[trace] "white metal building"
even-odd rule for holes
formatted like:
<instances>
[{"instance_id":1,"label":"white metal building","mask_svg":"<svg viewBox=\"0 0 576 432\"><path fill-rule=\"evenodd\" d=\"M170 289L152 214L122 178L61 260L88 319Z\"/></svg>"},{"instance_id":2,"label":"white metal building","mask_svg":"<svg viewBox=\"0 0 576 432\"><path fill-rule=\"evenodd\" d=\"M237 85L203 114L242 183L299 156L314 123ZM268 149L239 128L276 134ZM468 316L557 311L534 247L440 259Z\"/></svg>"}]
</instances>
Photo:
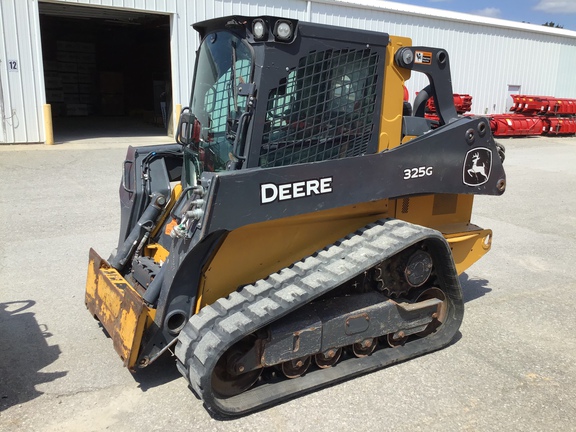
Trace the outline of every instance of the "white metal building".
<instances>
[{"instance_id":1,"label":"white metal building","mask_svg":"<svg viewBox=\"0 0 576 432\"><path fill-rule=\"evenodd\" d=\"M475 114L505 113L509 93L517 93L576 98L576 32L376 0L11 0L0 0L0 143L36 143L45 141L44 106L50 102L54 116L129 115L144 114L136 108L140 103L153 114L164 89L170 94L168 107L187 106L198 39L191 23L224 15L275 15L322 23L387 32L391 34L412 37L414 45L444 47L450 55L454 92L472 94ZM412 95L428 83L419 78L410 80L407 87Z\"/></svg>"}]
</instances>

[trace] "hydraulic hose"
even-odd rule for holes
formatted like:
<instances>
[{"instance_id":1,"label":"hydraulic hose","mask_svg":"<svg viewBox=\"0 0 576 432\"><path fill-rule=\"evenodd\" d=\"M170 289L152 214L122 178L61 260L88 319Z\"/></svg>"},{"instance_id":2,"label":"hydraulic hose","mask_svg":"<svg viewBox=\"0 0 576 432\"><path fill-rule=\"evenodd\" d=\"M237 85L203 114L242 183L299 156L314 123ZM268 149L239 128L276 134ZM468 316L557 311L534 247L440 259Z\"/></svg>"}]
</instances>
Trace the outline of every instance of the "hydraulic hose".
<instances>
[{"instance_id":1,"label":"hydraulic hose","mask_svg":"<svg viewBox=\"0 0 576 432\"><path fill-rule=\"evenodd\" d=\"M143 297L144 302L151 306L155 307L157 301L159 297L164 277L165 270L165 266L162 266L159 271L150 284L146 290Z\"/></svg>"},{"instance_id":2,"label":"hydraulic hose","mask_svg":"<svg viewBox=\"0 0 576 432\"><path fill-rule=\"evenodd\" d=\"M131 257L135 249L140 242L147 231L151 231L154 227L157 219L166 203L166 198L162 195L158 193L153 193L151 199L150 203L122 245L118 250L115 256L110 259L110 265L120 272L125 266L128 261Z\"/></svg>"},{"instance_id":3,"label":"hydraulic hose","mask_svg":"<svg viewBox=\"0 0 576 432\"><path fill-rule=\"evenodd\" d=\"M417 95L414 101L413 108L413 115L416 117L424 117L426 104L431 95L432 88L431 85L428 85L422 89Z\"/></svg>"}]
</instances>

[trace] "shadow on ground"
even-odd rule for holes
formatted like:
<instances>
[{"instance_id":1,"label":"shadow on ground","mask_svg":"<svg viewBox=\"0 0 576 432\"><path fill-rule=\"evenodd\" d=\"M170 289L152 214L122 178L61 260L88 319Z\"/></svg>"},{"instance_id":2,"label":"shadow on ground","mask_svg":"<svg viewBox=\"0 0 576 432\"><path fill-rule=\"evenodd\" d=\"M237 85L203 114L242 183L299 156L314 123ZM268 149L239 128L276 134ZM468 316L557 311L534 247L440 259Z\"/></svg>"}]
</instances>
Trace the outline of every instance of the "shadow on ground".
<instances>
[{"instance_id":1,"label":"shadow on ground","mask_svg":"<svg viewBox=\"0 0 576 432\"><path fill-rule=\"evenodd\" d=\"M165 129L156 125L148 123L139 118L127 116L121 117L70 117L54 118L53 124L55 144L59 144L71 141L86 139L128 137L151 136L157 136L160 138L166 138L167 134Z\"/></svg>"},{"instance_id":2,"label":"shadow on ground","mask_svg":"<svg viewBox=\"0 0 576 432\"><path fill-rule=\"evenodd\" d=\"M476 278L472 279L464 272L460 277L461 287L462 285L463 297L464 303L466 303L479 298L492 291L492 289L487 287L489 280Z\"/></svg>"},{"instance_id":3,"label":"shadow on ground","mask_svg":"<svg viewBox=\"0 0 576 432\"><path fill-rule=\"evenodd\" d=\"M176 358L169 353L165 353L150 365L143 369L138 370L136 374L134 374L134 378L139 384L139 388L144 392L154 387L160 386L177 379L185 380L176 367Z\"/></svg>"},{"instance_id":4,"label":"shadow on ground","mask_svg":"<svg viewBox=\"0 0 576 432\"><path fill-rule=\"evenodd\" d=\"M31 300L23 300L23 301L0 303L0 349L2 353L0 357L0 412L14 405L23 403L34 399L43 393L34 388L39 384L53 381L66 375L68 372L55 372L49 373L39 371L54 362L59 356L61 352L57 345L49 345L47 339L52 336L45 325L38 323L34 315L30 310L36 303Z\"/></svg>"}]
</instances>

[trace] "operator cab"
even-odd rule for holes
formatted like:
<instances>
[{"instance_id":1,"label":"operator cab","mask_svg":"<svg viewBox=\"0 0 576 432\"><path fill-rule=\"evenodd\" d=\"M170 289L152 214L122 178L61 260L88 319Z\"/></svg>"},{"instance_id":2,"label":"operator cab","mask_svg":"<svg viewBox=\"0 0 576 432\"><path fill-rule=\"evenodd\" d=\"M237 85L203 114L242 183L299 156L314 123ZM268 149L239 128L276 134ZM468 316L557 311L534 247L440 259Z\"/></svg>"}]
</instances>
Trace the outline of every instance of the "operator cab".
<instances>
[{"instance_id":1,"label":"operator cab","mask_svg":"<svg viewBox=\"0 0 576 432\"><path fill-rule=\"evenodd\" d=\"M244 168L266 168L350 157L376 152L378 148L378 129L381 105L384 64L388 35L380 34L376 39L371 31L371 44L367 45L362 31L344 29L337 34L325 26L271 17L237 17L206 21L195 26L203 39L198 54L190 107L183 110L176 138L184 147L186 161L198 177L205 171L214 172Z\"/></svg>"}]
</instances>

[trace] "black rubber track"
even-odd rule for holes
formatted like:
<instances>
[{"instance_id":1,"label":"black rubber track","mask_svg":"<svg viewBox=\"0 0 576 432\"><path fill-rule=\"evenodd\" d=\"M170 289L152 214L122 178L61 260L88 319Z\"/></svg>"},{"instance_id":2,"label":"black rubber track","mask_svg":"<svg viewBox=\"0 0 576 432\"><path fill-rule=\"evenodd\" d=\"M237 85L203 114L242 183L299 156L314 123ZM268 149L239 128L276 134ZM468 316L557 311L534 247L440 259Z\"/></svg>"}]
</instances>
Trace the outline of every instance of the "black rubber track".
<instances>
[{"instance_id":1,"label":"black rubber track","mask_svg":"<svg viewBox=\"0 0 576 432\"><path fill-rule=\"evenodd\" d=\"M463 311L462 293L449 246L443 236L438 231L394 219L386 219L370 224L316 253L253 284L248 285L204 308L190 319L179 336L175 352L179 369L209 410L227 416L240 415L266 407L328 385L442 348L451 342L462 321ZM235 342L317 298L402 250L423 240L431 242L436 250L434 260L441 287L448 297L448 316L438 331L424 338L409 342L399 348L378 350L368 357L347 359L330 368L315 370L295 379L259 385L237 396L222 399L212 392L211 380L212 372L218 360Z\"/></svg>"}]
</instances>

